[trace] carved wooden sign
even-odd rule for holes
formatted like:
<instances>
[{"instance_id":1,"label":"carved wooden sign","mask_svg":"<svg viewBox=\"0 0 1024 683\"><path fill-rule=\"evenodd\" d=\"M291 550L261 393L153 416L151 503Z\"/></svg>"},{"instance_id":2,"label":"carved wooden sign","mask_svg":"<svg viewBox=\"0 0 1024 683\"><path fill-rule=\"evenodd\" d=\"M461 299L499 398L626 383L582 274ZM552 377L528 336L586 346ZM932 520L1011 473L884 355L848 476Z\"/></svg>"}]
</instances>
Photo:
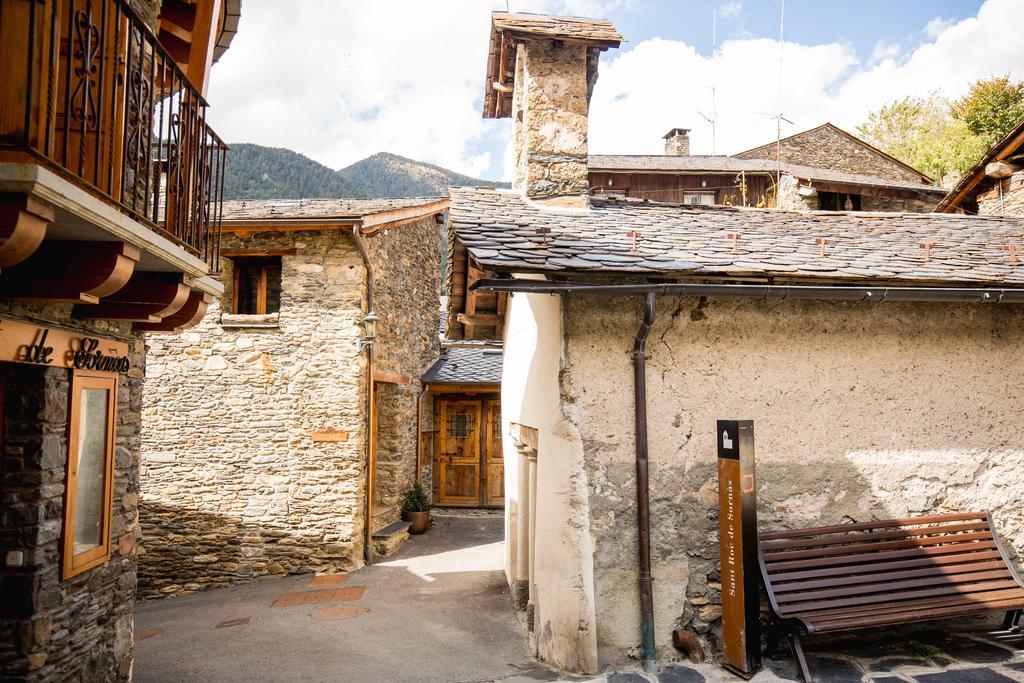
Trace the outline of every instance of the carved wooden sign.
<instances>
[{"instance_id":1,"label":"carved wooden sign","mask_svg":"<svg viewBox=\"0 0 1024 683\"><path fill-rule=\"evenodd\" d=\"M718 420L717 425L721 571L723 621L722 636L724 653L723 667L745 678L749 678L760 669L759 584L757 558L756 488L754 474L753 421L734 421Z\"/></svg>"},{"instance_id":2,"label":"carved wooden sign","mask_svg":"<svg viewBox=\"0 0 1024 683\"><path fill-rule=\"evenodd\" d=\"M13 320L0 319L0 361L67 368L115 374L127 372L130 368L127 343L86 335L82 333L40 326Z\"/></svg>"}]
</instances>

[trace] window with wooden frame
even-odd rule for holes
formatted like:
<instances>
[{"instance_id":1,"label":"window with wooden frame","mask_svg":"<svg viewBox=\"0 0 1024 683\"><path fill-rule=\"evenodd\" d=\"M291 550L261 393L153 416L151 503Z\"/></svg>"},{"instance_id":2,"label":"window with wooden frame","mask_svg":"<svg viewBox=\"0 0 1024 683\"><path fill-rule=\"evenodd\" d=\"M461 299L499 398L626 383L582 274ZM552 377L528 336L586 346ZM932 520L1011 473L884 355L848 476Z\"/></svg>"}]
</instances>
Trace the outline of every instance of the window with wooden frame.
<instances>
[{"instance_id":1,"label":"window with wooden frame","mask_svg":"<svg viewBox=\"0 0 1024 683\"><path fill-rule=\"evenodd\" d=\"M69 578L105 562L110 556L110 548L117 384L117 375L75 370L72 376L71 391L63 538L63 578Z\"/></svg>"},{"instance_id":2,"label":"window with wooden frame","mask_svg":"<svg viewBox=\"0 0 1024 683\"><path fill-rule=\"evenodd\" d=\"M259 315L279 312L281 295L281 256L270 256L257 258L233 258L233 269L232 313L241 314Z\"/></svg>"}]
</instances>

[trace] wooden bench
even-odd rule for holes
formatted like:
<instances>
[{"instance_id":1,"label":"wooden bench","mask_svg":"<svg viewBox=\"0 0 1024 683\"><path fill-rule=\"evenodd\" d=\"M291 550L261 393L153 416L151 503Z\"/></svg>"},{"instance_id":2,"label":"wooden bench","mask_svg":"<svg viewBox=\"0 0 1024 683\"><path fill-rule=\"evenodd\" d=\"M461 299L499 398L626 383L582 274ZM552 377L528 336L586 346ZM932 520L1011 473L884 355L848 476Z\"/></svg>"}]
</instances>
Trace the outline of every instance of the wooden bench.
<instances>
[{"instance_id":1,"label":"wooden bench","mask_svg":"<svg viewBox=\"0 0 1024 683\"><path fill-rule=\"evenodd\" d=\"M988 512L972 512L759 533L759 563L770 606L768 653L774 653L782 638L786 638L804 681L812 681L800 642L801 635L860 629L1006 610L1003 629L1019 628L1024 601L1024 585L1010 562Z\"/></svg>"}]
</instances>

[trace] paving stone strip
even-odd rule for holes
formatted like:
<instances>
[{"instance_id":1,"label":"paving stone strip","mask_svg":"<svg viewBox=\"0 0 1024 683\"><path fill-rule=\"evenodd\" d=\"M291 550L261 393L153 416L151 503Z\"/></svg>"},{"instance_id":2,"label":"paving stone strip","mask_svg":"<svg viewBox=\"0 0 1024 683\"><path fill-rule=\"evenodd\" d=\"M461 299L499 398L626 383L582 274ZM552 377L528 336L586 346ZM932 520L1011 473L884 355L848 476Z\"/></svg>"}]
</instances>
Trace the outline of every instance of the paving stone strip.
<instances>
[{"instance_id":1,"label":"paving stone strip","mask_svg":"<svg viewBox=\"0 0 1024 683\"><path fill-rule=\"evenodd\" d=\"M283 594L276 599L272 605L273 608L295 606L299 605L320 604L339 601L359 600L363 597L364 586L353 586L353 587L325 590L303 591Z\"/></svg>"}]
</instances>

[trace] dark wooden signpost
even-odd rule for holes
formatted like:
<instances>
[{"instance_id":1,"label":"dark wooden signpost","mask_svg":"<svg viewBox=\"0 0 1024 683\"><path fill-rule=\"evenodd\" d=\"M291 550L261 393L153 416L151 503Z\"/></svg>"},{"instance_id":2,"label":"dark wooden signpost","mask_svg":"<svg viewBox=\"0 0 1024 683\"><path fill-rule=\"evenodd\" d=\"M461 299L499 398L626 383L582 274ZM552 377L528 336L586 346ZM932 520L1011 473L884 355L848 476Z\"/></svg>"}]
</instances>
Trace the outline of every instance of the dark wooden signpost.
<instances>
[{"instance_id":1,"label":"dark wooden signpost","mask_svg":"<svg viewBox=\"0 0 1024 683\"><path fill-rule=\"evenodd\" d=\"M761 667L761 645L759 619L759 585L755 486L753 421L718 420L717 427L721 570L723 621L722 637L724 649L723 667L744 678L752 677Z\"/></svg>"}]
</instances>

